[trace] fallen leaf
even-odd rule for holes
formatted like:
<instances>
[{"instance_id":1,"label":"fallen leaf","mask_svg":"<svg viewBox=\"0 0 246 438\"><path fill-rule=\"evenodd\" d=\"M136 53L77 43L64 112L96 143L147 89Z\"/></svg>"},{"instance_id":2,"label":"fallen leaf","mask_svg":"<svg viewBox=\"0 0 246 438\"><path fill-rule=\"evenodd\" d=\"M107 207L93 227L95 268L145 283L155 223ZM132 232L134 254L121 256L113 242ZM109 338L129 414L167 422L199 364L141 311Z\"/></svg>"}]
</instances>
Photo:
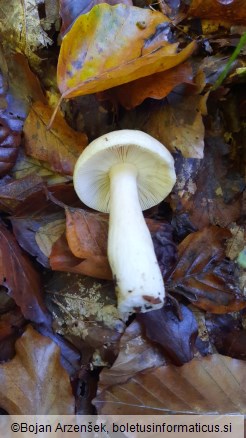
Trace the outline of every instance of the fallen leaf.
<instances>
[{"instance_id":1,"label":"fallen leaf","mask_svg":"<svg viewBox=\"0 0 246 438\"><path fill-rule=\"evenodd\" d=\"M60 113L58 113L51 129L47 131L47 126L52 115L52 109L40 102L33 103L33 105L24 125L25 145L25 149L27 154L35 158L49 163L51 169L62 174L69 175L73 175L74 166L77 160L87 143L87 136L84 134L76 132L69 127Z\"/></svg>"},{"instance_id":2,"label":"fallen leaf","mask_svg":"<svg viewBox=\"0 0 246 438\"><path fill-rule=\"evenodd\" d=\"M204 141L204 128L200 106L204 97L195 95L185 96L180 96L172 93L168 98L167 102L152 108L152 110L146 123L142 129L165 145L173 153L180 151L185 158L196 158L200 159L203 157Z\"/></svg>"},{"instance_id":3,"label":"fallen leaf","mask_svg":"<svg viewBox=\"0 0 246 438\"><path fill-rule=\"evenodd\" d=\"M243 329L242 324L231 315L206 315L206 323L211 341L216 348L219 353L228 356L239 359L243 359L246 360L246 329Z\"/></svg>"},{"instance_id":4,"label":"fallen leaf","mask_svg":"<svg viewBox=\"0 0 246 438\"><path fill-rule=\"evenodd\" d=\"M48 261L54 242L65 232L65 219L63 213L59 212L54 214L37 216L33 214L32 218L24 217L23 218L17 217L12 217L10 218L15 236L20 246L31 255L35 257L37 261L47 268L51 268Z\"/></svg>"},{"instance_id":5,"label":"fallen leaf","mask_svg":"<svg viewBox=\"0 0 246 438\"><path fill-rule=\"evenodd\" d=\"M29 326L23 335L16 341L16 355L10 362L0 365L0 381L1 385L0 400L0 405L4 409L11 415L57 415L74 414L74 399L68 375L60 363L60 351L56 344L48 338L41 335Z\"/></svg>"},{"instance_id":6,"label":"fallen leaf","mask_svg":"<svg viewBox=\"0 0 246 438\"><path fill-rule=\"evenodd\" d=\"M52 40L48 36L41 26L37 3L33 0L24 0L20 2L15 0L9 0L11 1L1 3L0 9L1 13L0 33L1 39L15 50L23 53L33 61L37 61L37 56L34 54L37 49L52 44Z\"/></svg>"},{"instance_id":7,"label":"fallen leaf","mask_svg":"<svg viewBox=\"0 0 246 438\"><path fill-rule=\"evenodd\" d=\"M206 147L203 161L200 164L197 175L193 175L181 191L178 185L174 189L178 195L176 199L173 196L173 207L178 215L187 214L193 227L197 229L201 229L212 224L227 227L234 222L238 221L241 215L243 193L245 186L244 176L240 161L232 159L232 154L240 155L239 151L232 152L226 143L219 137L215 136L206 139Z\"/></svg>"},{"instance_id":8,"label":"fallen leaf","mask_svg":"<svg viewBox=\"0 0 246 438\"><path fill-rule=\"evenodd\" d=\"M5 120L0 118L0 176L4 175L9 172L9 171L14 165L16 161L19 147L21 139L21 136L19 132L15 132L11 130Z\"/></svg>"},{"instance_id":9,"label":"fallen leaf","mask_svg":"<svg viewBox=\"0 0 246 438\"><path fill-rule=\"evenodd\" d=\"M67 182L72 179L68 176L59 174L51 170L51 169L48 163L31 157L27 155L22 147L19 150L18 156L14 166L12 169L11 174L15 179L20 179L31 174L35 174L41 177L45 181L47 185L51 185L56 184Z\"/></svg>"},{"instance_id":10,"label":"fallen leaf","mask_svg":"<svg viewBox=\"0 0 246 438\"><path fill-rule=\"evenodd\" d=\"M123 322L119 317L115 292L113 282L100 281L83 275L70 275L66 273L55 273L46 285L46 301L49 309L53 315L54 319L53 327L55 331L72 341L74 337L81 339L97 353L94 359L100 367L100 361L105 361L110 356L115 355L118 350L118 342L121 334L124 330L125 326Z\"/></svg>"},{"instance_id":11,"label":"fallen leaf","mask_svg":"<svg viewBox=\"0 0 246 438\"><path fill-rule=\"evenodd\" d=\"M141 371L162 366L165 362L165 357L158 347L146 338L142 325L137 321L135 320L127 327L120 340L119 347L119 353L111 368L103 368L100 374L100 391L106 387L107 387L124 383L135 374Z\"/></svg>"},{"instance_id":12,"label":"fallen leaf","mask_svg":"<svg viewBox=\"0 0 246 438\"><path fill-rule=\"evenodd\" d=\"M17 339L22 333L23 330L26 323L24 318L19 308L16 305L15 308L1 315L0 316L0 362L4 362L8 361L14 357L15 353L15 343Z\"/></svg>"},{"instance_id":13,"label":"fallen leaf","mask_svg":"<svg viewBox=\"0 0 246 438\"><path fill-rule=\"evenodd\" d=\"M10 129L16 132L22 132L23 124L31 107L33 102L37 101L46 102L39 80L31 70L29 66L27 58L22 54L9 52L5 49L5 53L4 57L6 61L7 65L6 79L8 86L6 97L7 106L5 110L1 115L5 120L7 122Z\"/></svg>"},{"instance_id":14,"label":"fallen leaf","mask_svg":"<svg viewBox=\"0 0 246 438\"><path fill-rule=\"evenodd\" d=\"M237 23L246 23L246 15L245 4L244 0L219 1L207 0L205 2L202 0L192 0L189 8L187 14L190 17L196 17L204 19L205 18L213 20L226 21L230 23L236 22Z\"/></svg>"},{"instance_id":15,"label":"fallen leaf","mask_svg":"<svg viewBox=\"0 0 246 438\"><path fill-rule=\"evenodd\" d=\"M177 247L173 240L173 227L168 223L161 222L163 223L156 222L158 229L153 229L155 222L147 220L146 221L151 231L151 234L158 263L162 273L164 280L168 278L169 272L173 266L177 259Z\"/></svg>"},{"instance_id":16,"label":"fallen leaf","mask_svg":"<svg viewBox=\"0 0 246 438\"><path fill-rule=\"evenodd\" d=\"M16 210L23 202L34 194L39 193L44 190L44 183L41 177L35 174L31 174L18 180L12 180L6 184L0 186L0 205L2 210L13 214Z\"/></svg>"},{"instance_id":17,"label":"fallen leaf","mask_svg":"<svg viewBox=\"0 0 246 438\"><path fill-rule=\"evenodd\" d=\"M30 106L30 100L35 98L44 99L40 85L37 79L30 69L27 61L23 55L14 53L16 54L3 53L0 46L1 71L0 74L0 80L2 85L1 96L4 101L3 108L1 108L0 127L0 175L6 174L14 165L16 161L21 140L21 132L24 120Z\"/></svg>"},{"instance_id":18,"label":"fallen leaf","mask_svg":"<svg viewBox=\"0 0 246 438\"><path fill-rule=\"evenodd\" d=\"M103 258L107 257L108 224L108 219L107 215L91 213L85 210L79 209L72 209L66 208L66 235L69 247L74 255L79 258L88 258L92 256L100 256Z\"/></svg>"},{"instance_id":19,"label":"fallen leaf","mask_svg":"<svg viewBox=\"0 0 246 438\"><path fill-rule=\"evenodd\" d=\"M198 327L194 315L187 307L180 303L178 309L175 309L174 305L171 303L164 305L164 307L158 310L140 314L137 316L138 320L142 323L146 330L146 334L149 339L156 342L162 346L164 351L172 360L174 364L181 365L186 362L188 362L194 357L194 347L198 331Z\"/></svg>"},{"instance_id":20,"label":"fallen leaf","mask_svg":"<svg viewBox=\"0 0 246 438\"><path fill-rule=\"evenodd\" d=\"M103 391L93 400L99 414L112 415L132 415L189 414L246 414L246 400L245 387L246 371L245 362L227 357L215 354L204 358L196 358L181 367L170 365L164 366L144 373L140 373L131 378L127 383L113 386Z\"/></svg>"},{"instance_id":21,"label":"fallen leaf","mask_svg":"<svg viewBox=\"0 0 246 438\"><path fill-rule=\"evenodd\" d=\"M0 284L7 288L10 296L14 299L16 303L21 309L22 313L26 319L29 319L38 323L49 323L50 318L44 303L43 301L41 284L39 274L34 268L31 262L19 247L14 237L3 224L0 224Z\"/></svg>"},{"instance_id":22,"label":"fallen leaf","mask_svg":"<svg viewBox=\"0 0 246 438\"><path fill-rule=\"evenodd\" d=\"M166 286L170 292L176 292L181 294L191 301L193 305L212 313L227 313L240 310L246 307L246 301L239 289L236 283L236 279L234 275L235 267L234 263L225 258L225 249L223 244L231 235L230 231L215 226L211 226L200 231L188 235L181 243L178 247L178 259L176 264Z\"/></svg>"},{"instance_id":23,"label":"fallen leaf","mask_svg":"<svg viewBox=\"0 0 246 438\"><path fill-rule=\"evenodd\" d=\"M196 43L192 42L184 49L177 53L177 43L171 44L166 40L169 32L169 19L159 12L123 5L110 6L106 4L99 4L88 13L80 16L75 22L70 30L63 39L59 56L57 71L57 79L62 98L71 98L76 96L98 92L148 75L169 69L185 61L195 49Z\"/></svg>"},{"instance_id":24,"label":"fallen leaf","mask_svg":"<svg viewBox=\"0 0 246 438\"><path fill-rule=\"evenodd\" d=\"M67 241L65 234L64 234L54 243L51 252L50 259L50 264L52 269L56 271L62 271L74 273L78 273L90 276L101 279L112 280L112 275L110 267L106 257L102 259L102 256L93 256L88 259L81 259L74 256L69 247Z\"/></svg>"},{"instance_id":25,"label":"fallen leaf","mask_svg":"<svg viewBox=\"0 0 246 438\"><path fill-rule=\"evenodd\" d=\"M71 27L74 21L81 15L87 13L96 5L102 3L106 3L112 5L118 4L119 3L123 3L128 5L132 5L132 0L106 0L108 1L102 0L76 0L78 1L70 0L60 0L60 15L62 19L62 25L61 32L63 36Z\"/></svg>"},{"instance_id":26,"label":"fallen leaf","mask_svg":"<svg viewBox=\"0 0 246 438\"><path fill-rule=\"evenodd\" d=\"M187 63L182 64L168 70L145 77L111 89L105 94L109 93L109 98L115 99L125 108L129 110L141 104L146 98L161 99L165 97L178 85L182 83L188 83L193 84L192 77L193 77L191 65Z\"/></svg>"}]
</instances>

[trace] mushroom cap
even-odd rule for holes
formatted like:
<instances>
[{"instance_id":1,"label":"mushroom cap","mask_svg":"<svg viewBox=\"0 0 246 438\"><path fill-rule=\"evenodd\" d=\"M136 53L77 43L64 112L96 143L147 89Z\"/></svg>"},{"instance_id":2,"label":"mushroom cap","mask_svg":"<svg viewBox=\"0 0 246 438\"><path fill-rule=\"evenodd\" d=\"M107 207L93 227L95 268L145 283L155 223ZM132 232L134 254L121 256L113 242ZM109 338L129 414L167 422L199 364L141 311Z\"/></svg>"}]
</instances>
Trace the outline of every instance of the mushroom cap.
<instances>
[{"instance_id":1,"label":"mushroom cap","mask_svg":"<svg viewBox=\"0 0 246 438\"><path fill-rule=\"evenodd\" d=\"M124 163L130 163L136 166L137 170L137 180L139 199L142 210L147 209L161 202L171 192L176 180L173 157L163 144L149 135L141 131L135 130L120 130L105 134L90 143L85 149L77 161L74 171L74 187L77 194L84 204L96 210L103 212L109 212L110 208L110 179L109 174L110 170L115 164Z\"/></svg>"}]
</instances>

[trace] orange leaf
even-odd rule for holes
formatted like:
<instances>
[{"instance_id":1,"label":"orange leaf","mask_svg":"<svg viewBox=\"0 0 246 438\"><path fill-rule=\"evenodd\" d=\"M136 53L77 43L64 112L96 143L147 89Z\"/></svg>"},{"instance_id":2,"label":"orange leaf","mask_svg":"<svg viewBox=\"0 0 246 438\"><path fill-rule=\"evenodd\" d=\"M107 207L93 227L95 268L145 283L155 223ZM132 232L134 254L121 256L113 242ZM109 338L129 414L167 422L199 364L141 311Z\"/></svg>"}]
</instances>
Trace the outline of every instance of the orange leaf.
<instances>
[{"instance_id":1,"label":"orange leaf","mask_svg":"<svg viewBox=\"0 0 246 438\"><path fill-rule=\"evenodd\" d=\"M167 41L167 34L169 19L159 12L149 10L121 4L114 6L110 6L106 4L98 4L89 13L82 15L76 20L71 29L65 36L62 42L58 63L57 78L59 88L64 99L97 92L120 85L145 76L172 68L186 60L194 50L196 46L195 42L191 43L177 54L177 43L172 44Z\"/></svg>"},{"instance_id":2,"label":"orange leaf","mask_svg":"<svg viewBox=\"0 0 246 438\"><path fill-rule=\"evenodd\" d=\"M228 1L200 0L192 0L190 7L188 11L188 16L190 16L208 19L212 19L222 21L227 21L230 23L234 22L239 23L246 23L246 13L245 0L236 0Z\"/></svg>"},{"instance_id":3,"label":"orange leaf","mask_svg":"<svg viewBox=\"0 0 246 438\"><path fill-rule=\"evenodd\" d=\"M87 259L82 259L74 256L69 247L64 233L55 243L52 248L50 259L50 265L53 270L69 272L78 273L101 279L105 279L112 280L112 275L111 270L106 256L92 256Z\"/></svg>"},{"instance_id":4,"label":"orange leaf","mask_svg":"<svg viewBox=\"0 0 246 438\"><path fill-rule=\"evenodd\" d=\"M80 209L76 209L66 208L66 235L69 247L74 255L79 258L88 258L92 256L107 256L107 247L108 225L108 219L106 215L93 213Z\"/></svg>"},{"instance_id":5,"label":"orange leaf","mask_svg":"<svg viewBox=\"0 0 246 438\"><path fill-rule=\"evenodd\" d=\"M87 144L87 135L75 131L69 127L60 113L58 113L51 129L47 131L47 126L51 118L53 110L48 106L40 102L36 102L32 107L30 112L25 122L24 128L26 153L31 156L42 161L48 162L51 169L57 172L67 175L72 175L74 166L79 156L84 148Z\"/></svg>"},{"instance_id":6,"label":"orange leaf","mask_svg":"<svg viewBox=\"0 0 246 438\"><path fill-rule=\"evenodd\" d=\"M0 382L1 386L0 399L0 406L10 414L17 415L39 415L74 414L74 399L68 375L60 363L60 349L53 341L48 338L41 335L29 326L23 335L16 341L16 356L9 362L5 364L0 364Z\"/></svg>"},{"instance_id":7,"label":"orange leaf","mask_svg":"<svg viewBox=\"0 0 246 438\"><path fill-rule=\"evenodd\" d=\"M185 63L171 69L142 78L136 80L126 84L121 85L109 91L110 95L118 100L121 105L127 109L131 109L142 103L147 98L161 99L168 95L173 88L182 83L193 83L192 78L192 69L189 63Z\"/></svg>"}]
</instances>

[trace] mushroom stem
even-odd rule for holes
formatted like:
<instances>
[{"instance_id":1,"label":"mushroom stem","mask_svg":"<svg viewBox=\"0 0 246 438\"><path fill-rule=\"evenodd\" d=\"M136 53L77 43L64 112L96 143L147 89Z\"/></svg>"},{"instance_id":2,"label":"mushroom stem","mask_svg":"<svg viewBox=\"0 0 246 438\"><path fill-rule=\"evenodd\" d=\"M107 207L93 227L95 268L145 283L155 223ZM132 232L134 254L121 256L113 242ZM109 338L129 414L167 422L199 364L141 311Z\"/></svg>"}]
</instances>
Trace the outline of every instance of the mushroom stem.
<instances>
[{"instance_id":1,"label":"mushroom stem","mask_svg":"<svg viewBox=\"0 0 246 438\"><path fill-rule=\"evenodd\" d=\"M162 275L156 258L152 239L147 226L140 207L137 184L137 170L135 165L127 163L121 163L113 166L110 171L110 213L108 247L108 257L116 284L116 290L118 301L118 308L121 314L129 314L135 312L144 312L162 307L164 301L165 291Z\"/></svg>"}]
</instances>

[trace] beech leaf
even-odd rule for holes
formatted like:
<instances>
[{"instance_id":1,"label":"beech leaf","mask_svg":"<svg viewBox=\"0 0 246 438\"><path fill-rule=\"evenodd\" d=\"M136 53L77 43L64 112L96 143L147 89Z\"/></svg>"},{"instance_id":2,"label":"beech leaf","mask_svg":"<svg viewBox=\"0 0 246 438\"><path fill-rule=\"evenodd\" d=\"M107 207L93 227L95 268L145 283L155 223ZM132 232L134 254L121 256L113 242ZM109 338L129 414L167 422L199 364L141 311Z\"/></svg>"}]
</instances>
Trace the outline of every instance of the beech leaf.
<instances>
[{"instance_id":1,"label":"beech leaf","mask_svg":"<svg viewBox=\"0 0 246 438\"><path fill-rule=\"evenodd\" d=\"M135 374L143 370L159 367L165 363L165 357L158 347L145 337L142 325L135 319L126 329L120 340L119 347L119 353L111 368L103 368L100 374L100 389L110 386L124 383Z\"/></svg>"},{"instance_id":2,"label":"beech leaf","mask_svg":"<svg viewBox=\"0 0 246 438\"><path fill-rule=\"evenodd\" d=\"M188 12L188 16L197 17L203 19L218 20L219 22L223 22L227 21L230 23L234 22L239 23L246 24L246 14L245 1L243 0L216 1L212 0L206 0L206 3L202 0L192 0Z\"/></svg>"},{"instance_id":3,"label":"beech leaf","mask_svg":"<svg viewBox=\"0 0 246 438\"><path fill-rule=\"evenodd\" d=\"M50 130L46 129L52 115L52 109L41 102L36 102L33 105L24 125L25 145L26 153L32 157L49 163L51 169L62 174L69 175L73 174L74 165L87 143L87 135L75 131L69 127L60 113L57 114Z\"/></svg>"},{"instance_id":4,"label":"beech leaf","mask_svg":"<svg viewBox=\"0 0 246 438\"><path fill-rule=\"evenodd\" d=\"M16 355L10 362L0 365L0 406L10 414L17 415L41 415L74 414L74 399L68 375L60 363L60 349L52 340L39 334L29 325L22 337L17 340L16 345Z\"/></svg>"},{"instance_id":5,"label":"beech leaf","mask_svg":"<svg viewBox=\"0 0 246 438\"><path fill-rule=\"evenodd\" d=\"M198 327L194 315L187 307L182 304L179 304L179 308L175 310L173 305L169 304L158 310L137 315L138 320L143 324L146 329L146 334L149 339L156 342L162 346L164 350L172 359L176 365L180 365L191 360L194 355L194 346L198 331Z\"/></svg>"},{"instance_id":6,"label":"beech leaf","mask_svg":"<svg viewBox=\"0 0 246 438\"><path fill-rule=\"evenodd\" d=\"M180 151L185 158L203 158L204 140L204 133L205 131L202 118L201 103L204 99L204 96L191 95L183 97L170 94L167 99L167 101L156 108L153 108L149 118L144 128L145 131L161 142L173 153Z\"/></svg>"},{"instance_id":7,"label":"beech leaf","mask_svg":"<svg viewBox=\"0 0 246 438\"><path fill-rule=\"evenodd\" d=\"M197 44L193 41L185 48L177 53L177 43L168 43L167 38L169 26L169 19L159 12L121 4L114 6L110 6L106 4L98 4L90 12L77 18L70 30L63 39L59 56L57 72L58 85L63 98L69 98L101 91L155 73L169 69L185 61L192 54Z\"/></svg>"},{"instance_id":8,"label":"beech leaf","mask_svg":"<svg viewBox=\"0 0 246 438\"><path fill-rule=\"evenodd\" d=\"M132 0L83 0L79 1L69 0L60 0L60 15L62 19L62 28L61 30L63 35L69 30L73 23L80 15L88 12L96 5L102 3L107 3L113 5L120 3L124 3L132 6Z\"/></svg>"},{"instance_id":9,"label":"beech leaf","mask_svg":"<svg viewBox=\"0 0 246 438\"><path fill-rule=\"evenodd\" d=\"M108 91L109 95L112 99L116 99L119 103L127 109L131 109L141 104L148 97L155 99L162 99L166 96L178 85L182 83L188 83L192 84L192 68L188 63L184 63L168 70L151 75L116 87Z\"/></svg>"},{"instance_id":10,"label":"beech leaf","mask_svg":"<svg viewBox=\"0 0 246 438\"><path fill-rule=\"evenodd\" d=\"M246 414L246 396L245 387L246 371L245 362L216 354L202 358L195 358L190 362L180 367L169 365L158 368L148 372L137 374L126 383L109 387L103 391L93 400L99 414L112 415L134 415L187 414Z\"/></svg>"},{"instance_id":11,"label":"beech leaf","mask_svg":"<svg viewBox=\"0 0 246 438\"><path fill-rule=\"evenodd\" d=\"M20 308L25 318L40 323L49 323L49 316L43 301L41 284L39 275L34 268L31 262L20 248L13 235L5 228L3 224L0 224L0 284L5 286L8 290L9 294Z\"/></svg>"},{"instance_id":12,"label":"beech leaf","mask_svg":"<svg viewBox=\"0 0 246 438\"><path fill-rule=\"evenodd\" d=\"M53 244L50 256L50 264L52 269L57 271L61 271L84 274L85 275L91 276L96 278L112 280L112 275L110 267L106 257L96 256L92 256L87 259L82 259L74 256L69 247L67 241L65 234L64 234Z\"/></svg>"},{"instance_id":13,"label":"beech leaf","mask_svg":"<svg viewBox=\"0 0 246 438\"><path fill-rule=\"evenodd\" d=\"M225 258L225 251L223 244L231 235L230 231L215 226L211 226L200 231L188 235L181 243L178 248L178 259L167 285L169 291L181 293L191 301L193 305L212 313L227 313L240 310L246 307L246 300L240 292L233 274L235 269L235 264Z\"/></svg>"}]
</instances>

